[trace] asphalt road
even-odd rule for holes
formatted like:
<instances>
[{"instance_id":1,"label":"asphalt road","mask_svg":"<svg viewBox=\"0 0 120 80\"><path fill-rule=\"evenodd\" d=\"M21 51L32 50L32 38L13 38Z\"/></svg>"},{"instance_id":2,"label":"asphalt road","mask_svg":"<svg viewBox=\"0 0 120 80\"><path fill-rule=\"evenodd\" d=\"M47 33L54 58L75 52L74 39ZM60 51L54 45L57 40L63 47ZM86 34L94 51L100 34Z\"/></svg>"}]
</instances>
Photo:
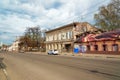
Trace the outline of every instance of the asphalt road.
<instances>
[{"instance_id":1,"label":"asphalt road","mask_svg":"<svg viewBox=\"0 0 120 80\"><path fill-rule=\"evenodd\" d=\"M4 57L4 63L6 64L7 68L7 70L6 68L9 77L8 80L120 80L120 60L116 60L100 59L91 59L74 57L70 57L53 55L49 55L33 54L25 54L21 53L17 54L12 54L8 53L10 54L0 54L1 57Z\"/></svg>"}]
</instances>

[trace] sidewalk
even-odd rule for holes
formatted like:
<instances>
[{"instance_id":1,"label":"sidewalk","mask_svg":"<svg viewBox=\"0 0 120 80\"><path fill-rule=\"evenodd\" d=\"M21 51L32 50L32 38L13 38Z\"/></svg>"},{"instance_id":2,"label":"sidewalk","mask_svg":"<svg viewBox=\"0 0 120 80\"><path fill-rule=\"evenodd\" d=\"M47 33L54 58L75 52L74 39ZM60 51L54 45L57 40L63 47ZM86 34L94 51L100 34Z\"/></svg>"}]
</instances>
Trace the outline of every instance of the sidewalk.
<instances>
[{"instance_id":1,"label":"sidewalk","mask_svg":"<svg viewBox=\"0 0 120 80\"><path fill-rule=\"evenodd\" d=\"M77 53L79 54L73 53L59 53L59 56L63 56L76 57L80 57L93 58L109 58L120 59L120 55L113 55L109 54L111 55L107 54L94 54L82 53L83 54ZM47 53L43 52L26 52L27 53L38 54L49 55Z\"/></svg>"},{"instance_id":2,"label":"sidewalk","mask_svg":"<svg viewBox=\"0 0 120 80\"><path fill-rule=\"evenodd\" d=\"M79 54L73 53L63 53L65 54L61 54L59 55L69 56L82 57L97 58L111 58L120 59L120 55L115 55L103 54L94 54L82 53L83 54L77 53Z\"/></svg>"}]
</instances>

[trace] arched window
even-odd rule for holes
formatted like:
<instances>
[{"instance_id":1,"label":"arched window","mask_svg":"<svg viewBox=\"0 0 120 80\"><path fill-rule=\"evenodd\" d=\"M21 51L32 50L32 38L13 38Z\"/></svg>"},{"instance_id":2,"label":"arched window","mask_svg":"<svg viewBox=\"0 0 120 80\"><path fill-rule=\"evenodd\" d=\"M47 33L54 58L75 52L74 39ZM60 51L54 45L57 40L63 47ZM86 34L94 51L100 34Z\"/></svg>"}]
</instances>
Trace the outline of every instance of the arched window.
<instances>
[{"instance_id":1,"label":"arched window","mask_svg":"<svg viewBox=\"0 0 120 80\"><path fill-rule=\"evenodd\" d=\"M98 51L98 45L94 45L94 50L97 51Z\"/></svg>"},{"instance_id":2,"label":"arched window","mask_svg":"<svg viewBox=\"0 0 120 80\"><path fill-rule=\"evenodd\" d=\"M107 45L105 44L103 44L103 51L107 51Z\"/></svg>"},{"instance_id":3,"label":"arched window","mask_svg":"<svg viewBox=\"0 0 120 80\"><path fill-rule=\"evenodd\" d=\"M90 45L87 45L87 50L90 51Z\"/></svg>"},{"instance_id":4,"label":"arched window","mask_svg":"<svg viewBox=\"0 0 120 80\"><path fill-rule=\"evenodd\" d=\"M114 51L118 51L118 44L113 44L112 47L113 52Z\"/></svg>"}]
</instances>

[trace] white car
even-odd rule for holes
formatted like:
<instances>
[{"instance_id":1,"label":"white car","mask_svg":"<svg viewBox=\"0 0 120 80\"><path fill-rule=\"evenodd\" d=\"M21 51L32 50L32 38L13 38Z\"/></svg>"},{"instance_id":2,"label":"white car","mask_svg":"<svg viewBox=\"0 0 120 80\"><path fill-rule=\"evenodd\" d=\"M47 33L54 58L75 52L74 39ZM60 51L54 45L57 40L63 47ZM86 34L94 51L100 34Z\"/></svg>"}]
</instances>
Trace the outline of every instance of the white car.
<instances>
[{"instance_id":1,"label":"white car","mask_svg":"<svg viewBox=\"0 0 120 80\"><path fill-rule=\"evenodd\" d=\"M58 55L58 51L56 50L49 50L48 53L48 55Z\"/></svg>"}]
</instances>

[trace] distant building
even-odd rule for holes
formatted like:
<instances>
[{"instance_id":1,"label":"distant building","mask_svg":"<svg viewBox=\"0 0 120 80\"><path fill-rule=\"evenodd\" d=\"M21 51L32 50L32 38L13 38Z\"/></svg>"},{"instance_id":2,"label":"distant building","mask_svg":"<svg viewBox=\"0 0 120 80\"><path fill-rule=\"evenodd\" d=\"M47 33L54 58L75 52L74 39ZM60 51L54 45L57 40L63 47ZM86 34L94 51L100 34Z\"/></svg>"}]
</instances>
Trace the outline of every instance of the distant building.
<instances>
[{"instance_id":1,"label":"distant building","mask_svg":"<svg viewBox=\"0 0 120 80\"><path fill-rule=\"evenodd\" d=\"M17 52L19 51L19 39L16 40L16 42L15 40L11 46L9 46L8 51L12 51Z\"/></svg>"},{"instance_id":2,"label":"distant building","mask_svg":"<svg viewBox=\"0 0 120 80\"><path fill-rule=\"evenodd\" d=\"M56 49L60 52L69 52L73 51L74 46L74 42L77 38L79 36L76 36L85 32L89 31L93 32L97 30L98 29L92 26L88 23L87 22L83 22L79 23L80 22L73 22L75 23L71 23L60 27L46 32L46 43L45 41L46 45L46 51L53 49Z\"/></svg>"},{"instance_id":3,"label":"distant building","mask_svg":"<svg viewBox=\"0 0 120 80\"><path fill-rule=\"evenodd\" d=\"M7 51L8 45L4 44L3 43L0 47L0 50L5 51Z\"/></svg>"}]
</instances>

